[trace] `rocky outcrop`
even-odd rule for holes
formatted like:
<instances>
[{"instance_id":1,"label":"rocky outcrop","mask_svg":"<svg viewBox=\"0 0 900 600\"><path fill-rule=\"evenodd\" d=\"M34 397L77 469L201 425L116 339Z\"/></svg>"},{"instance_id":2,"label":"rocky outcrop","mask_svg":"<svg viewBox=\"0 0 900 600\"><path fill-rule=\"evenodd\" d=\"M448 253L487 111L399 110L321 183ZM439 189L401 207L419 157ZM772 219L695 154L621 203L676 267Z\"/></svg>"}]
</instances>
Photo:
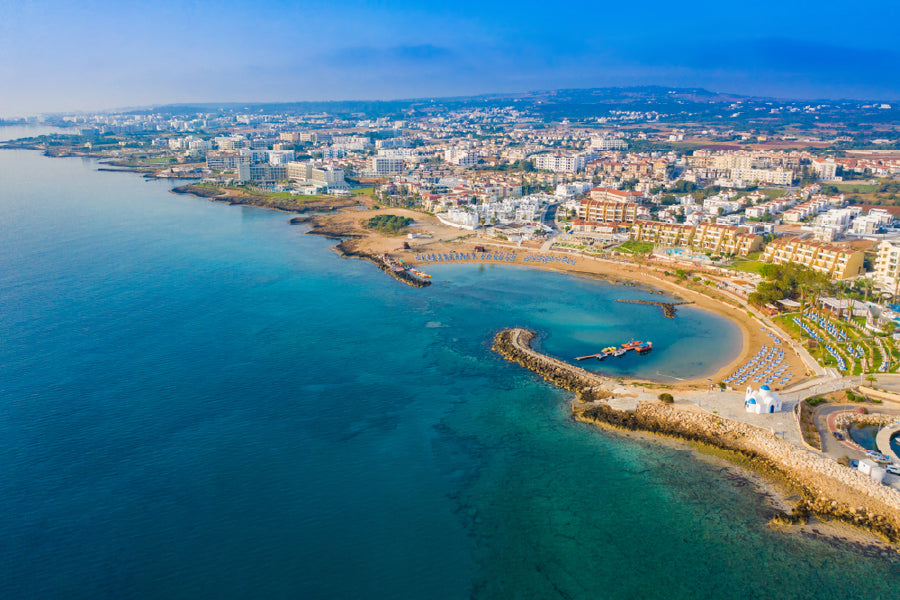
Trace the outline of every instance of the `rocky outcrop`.
<instances>
[{"instance_id":1,"label":"rocky outcrop","mask_svg":"<svg viewBox=\"0 0 900 600\"><path fill-rule=\"evenodd\" d=\"M900 493L875 481L856 470L845 467L826 457L805 451L763 429L706 413L689 411L661 404L642 402L635 411L617 411L605 405L593 406L577 413L579 420L630 430L645 431L702 443L744 454L758 470L774 475L800 492L802 499L790 515L783 515L781 520L796 521L812 514L824 518L835 518L866 529L893 543L900 543Z\"/></svg>"},{"instance_id":2,"label":"rocky outcrop","mask_svg":"<svg viewBox=\"0 0 900 600\"><path fill-rule=\"evenodd\" d=\"M861 427L872 426L877 426L881 427L900 423L900 416L884 414L862 414L849 411L840 413L834 418L834 424L837 429L846 430L849 426L854 425Z\"/></svg>"},{"instance_id":3,"label":"rocky outcrop","mask_svg":"<svg viewBox=\"0 0 900 600\"><path fill-rule=\"evenodd\" d=\"M386 273L390 275L399 281L413 287L421 288L428 287L432 283L427 280L421 280L405 270L396 271L380 257L367 252L351 249L343 241L335 247L341 256L360 259L367 260L373 263Z\"/></svg>"},{"instance_id":4,"label":"rocky outcrop","mask_svg":"<svg viewBox=\"0 0 900 600\"><path fill-rule=\"evenodd\" d=\"M704 412L685 410L677 406L641 401L635 410L616 410L604 402L573 408L577 419L588 423L634 431L643 431L705 444L744 455L755 469L775 477L799 493L802 498L790 514L782 514L777 520L784 523L805 521L809 515L842 520L867 530L893 543L900 543L900 492L876 482L858 471L843 466L825 456L804 450L761 428ZM532 350L530 344L535 335L533 331L509 328L495 335L494 349L507 358L532 370L551 382L567 390L576 392L602 383L602 378Z\"/></svg>"}]
</instances>

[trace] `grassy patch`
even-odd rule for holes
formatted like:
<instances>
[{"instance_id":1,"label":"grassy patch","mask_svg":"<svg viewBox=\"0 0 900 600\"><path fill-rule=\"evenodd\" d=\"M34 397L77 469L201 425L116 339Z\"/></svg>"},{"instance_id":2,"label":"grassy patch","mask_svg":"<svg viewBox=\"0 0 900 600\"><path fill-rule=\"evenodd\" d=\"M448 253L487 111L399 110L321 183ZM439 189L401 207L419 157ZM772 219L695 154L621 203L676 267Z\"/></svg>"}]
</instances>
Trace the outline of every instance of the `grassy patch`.
<instances>
[{"instance_id":1,"label":"grassy patch","mask_svg":"<svg viewBox=\"0 0 900 600\"><path fill-rule=\"evenodd\" d=\"M729 268L739 271L751 273L761 274L761 269L765 263L756 260L738 259L731 264Z\"/></svg>"},{"instance_id":2,"label":"grassy patch","mask_svg":"<svg viewBox=\"0 0 900 600\"><path fill-rule=\"evenodd\" d=\"M830 184L837 188L840 192L847 193L858 193L869 194L877 192L879 189L879 184L866 184L850 182L846 182L844 183L836 183Z\"/></svg>"},{"instance_id":3,"label":"grassy patch","mask_svg":"<svg viewBox=\"0 0 900 600\"><path fill-rule=\"evenodd\" d=\"M643 242L635 240L630 240L625 242L618 247L618 250L634 254L641 253L648 253L653 252L654 244L649 242Z\"/></svg>"},{"instance_id":4,"label":"grassy patch","mask_svg":"<svg viewBox=\"0 0 900 600\"><path fill-rule=\"evenodd\" d=\"M387 214L381 214L364 221L364 227L389 235L397 235L402 233L405 228L413 222L413 219L397 215Z\"/></svg>"}]
</instances>

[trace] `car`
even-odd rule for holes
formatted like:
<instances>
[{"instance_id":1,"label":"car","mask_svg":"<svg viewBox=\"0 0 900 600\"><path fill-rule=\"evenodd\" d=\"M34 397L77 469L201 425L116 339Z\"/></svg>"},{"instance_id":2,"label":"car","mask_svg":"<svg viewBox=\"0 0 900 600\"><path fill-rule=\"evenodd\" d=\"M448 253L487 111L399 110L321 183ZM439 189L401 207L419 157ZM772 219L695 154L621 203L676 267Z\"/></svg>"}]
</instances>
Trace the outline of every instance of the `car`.
<instances>
[{"instance_id":1,"label":"car","mask_svg":"<svg viewBox=\"0 0 900 600\"><path fill-rule=\"evenodd\" d=\"M892 464L887 466L886 467L887 472L896 475L900 475L900 466Z\"/></svg>"},{"instance_id":2,"label":"car","mask_svg":"<svg viewBox=\"0 0 900 600\"><path fill-rule=\"evenodd\" d=\"M890 459L886 456L876 451L870 450L865 452L866 456L878 462L885 463L890 462Z\"/></svg>"},{"instance_id":3,"label":"car","mask_svg":"<svg viewBox=\"0 0 900 600\"><path fill-rule=\"evenodd\" d=\"M844 436L841 432L837 431L835 431L834 433L833 431L834 438L837 440L844 440Z\"/></svg>"}]
</instances>

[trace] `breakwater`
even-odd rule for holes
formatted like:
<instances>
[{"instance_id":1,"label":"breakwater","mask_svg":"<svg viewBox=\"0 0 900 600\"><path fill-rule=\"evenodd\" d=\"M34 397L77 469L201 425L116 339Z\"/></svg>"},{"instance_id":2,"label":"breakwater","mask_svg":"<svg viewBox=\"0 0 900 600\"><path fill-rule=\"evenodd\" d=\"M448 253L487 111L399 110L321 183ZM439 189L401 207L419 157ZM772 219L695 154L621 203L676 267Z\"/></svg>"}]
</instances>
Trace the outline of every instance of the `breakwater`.
<instances>
[{"instance_id":1,"label":"breakwater","mask_svg":"<svg viewBox=\"0 0 900 600\"><path fill-rule=\"evenodd\" d=\"M555 385L573 393L580 393L586 388L592 388L603 385L606 381L604 378L580 368L536 352L530 348L531 343L536 334L534 331L520 328L513 328L501 331L495 336L492 349L509 360L517 363L534 372Z\"/></svg>"},{"instance_id":2,"label":"breakwater","mask_svg":"<svg viewBox=\"0 0 900 600\"><path fill-rule=\"evenodd\" d=\"M691 301L671 302L663 302L639 300L617 299L617 302L624 303L651 305L662 307L665 318L674 318L676 315L676 307L680 305L691 304L695 303Z\"/></svg>"},{"instance_id":3,"label":"breakwater","mask_svg":"<svg viewBox=\"0 0 900 600\"><path fill-rule=\"evenodd\" d=\"M634 411L618 410L603 402L573 407L575 418L587 423L634 431L643 431L703 444L743 455L754 469L774 477L798 492L801 498L790 514L783 514L776 518L776 522L789 523L803 522L811 515L826 519L837 519L869 531L894 544L900 544L900 493L873 480L858 471L843 466L825 456L803 450L763 429L716 415L653 402L640 402ZM494 350L510 360L519 363L566 390L581 393L584 389L604 384L602 378L532 350L530 344L536 334L532 331L515 328L499 332L494 338Z\"/></svg>"}]
</instances>

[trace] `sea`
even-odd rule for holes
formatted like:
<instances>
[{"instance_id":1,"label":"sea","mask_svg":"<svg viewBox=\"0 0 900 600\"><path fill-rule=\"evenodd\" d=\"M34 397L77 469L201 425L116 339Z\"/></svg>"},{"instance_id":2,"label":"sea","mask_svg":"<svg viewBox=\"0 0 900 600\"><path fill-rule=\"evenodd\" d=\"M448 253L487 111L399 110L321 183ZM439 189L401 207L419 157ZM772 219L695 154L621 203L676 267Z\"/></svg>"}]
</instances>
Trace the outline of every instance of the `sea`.
<instances>
[{"instance_id":1,"label":"sea","mask_svg":"<svg viewBox=\"0 0 900 600\"><path fill-rule=\"evenodd\" d=\"M770 529L771 505L747 480L683 445L600 430L571 420L570 395L490 351L492 336L504 326L535 328L541 350L565 360L637 338L654 341L652 353L590 364L597 372L668 380L708 376L739 353L740 333L733 323L692 306L679 307L676 319L664 319L658 307L618 303L617 299L667 299L653 290L549 271L490 264L438 264L427 266L435 284L422 290L403 285L365 261L340 258L329 241L288 223L291 215L170 193L171 183L99 170L95 159L49 158L35 151L1 150L0 155L0 598L304 598L591 598L811 598L896 598L900 588L900 564L853 546ZM13 127L0 130L0 138L28 135Z\"/></svg>"}]
</instances>

